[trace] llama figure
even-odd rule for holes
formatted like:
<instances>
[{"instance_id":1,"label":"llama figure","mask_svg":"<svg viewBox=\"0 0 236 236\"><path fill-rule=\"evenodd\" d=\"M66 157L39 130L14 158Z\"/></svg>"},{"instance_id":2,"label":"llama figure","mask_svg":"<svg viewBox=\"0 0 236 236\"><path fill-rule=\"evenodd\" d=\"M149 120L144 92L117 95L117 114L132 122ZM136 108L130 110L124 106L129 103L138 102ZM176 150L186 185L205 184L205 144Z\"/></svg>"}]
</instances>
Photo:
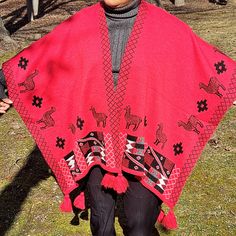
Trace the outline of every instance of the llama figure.
<instances>
[{"instance_id":1,"label":"llama figure","mask_svg":"<svg viewBox=\"0 0 236 236\"><path fill-rule=\"evenodd\" d=\"M188 123L182 122L184 121L179 121L178 124L179 128L180 127L182 126L185 130L189 131L193 131L197 133L198 134L201 132L196 128L198 128L198 124L202 129L203 125L202 122L201 122L193 115L191 115L187 122Z\"/></svg>"},{"instance_id":2,"label":"llama figure","mask_svg":"<svg viewBox=\"0 0 236 236\"><path fill-rule=\"evenodd\" d=\"M219 91L220 86L223 90L227 90L225 88L216 77L211 77L209 82L208 85L206 85L203 83L199 83L199 85L200 89L204 89L207 93L211 94L215 94L221 98L222 96L222 95Z\"/></svg>"},{"instance_id":3,"label":"llama figure","mask_svg":"<svg viewBox=\"0 0 236 236\"><path fill-rule=\"evenodd\" d=\"M24 90L20 90L20 93L23 93L34 90L35 86L34 77L38 75L38 71L36 70L26 78L25 81L24 81L20 83L18 83L18 86L20 87L22 86L26 88Z\"/></svg>"},{"instance_id":4,"label":"llama figure","mask_svg":"<svg viewBox=\"0 0 236 236\"><path fill-rule=\"evenodd\" d=\"M135 126L133 127L133 131L136 131L137 130L139 126L142 121L142 119L138 116L131 114L131 110L130 106L128 106L124 109L126 110L125 116L126 124L126 129L129 129L130 125L131 125Z\"/></svg>"},{"instance_id":5,"label":"llama figure","mask_svg":"<svg viewBox=\"0 0 236 236\"><path fill-rule=\"evenodd\" d=\"M159 145L157 144L162 143L161 149L163 149L165 145L166 141L167 143L167 138L166 134L163 133L163 124L161 123L157 125L159 126L158 127L156 131L156 139L154 143L155 145Z\"/></svg>"},{"instance_id":6,"label":"llama figure","mask_svg":"<svg viewBox=\"0 0 236 236\"><path fill-rule=\"evenodd\" d=\"M93 106L89 109L92 111L93 116L95 119L97 123L97 127L101 126L100 125L100 123L102 123L102 127L105 128L106 124L107 115L104 113L97 113L94 107Z\"/></svg>"},{"instance_id":7,"label":"llama figure","mask_svg":"<svg viewBox=\"0 0 236 236\"><path fill-rule=\"evenodd\" d=\"M44 126L40 127L41 130L51 127L53 127L55 124L55 122L51 115L56 111L55 107L50 107L52 108L48 111L44 113L42 118L36 122L37 124L42 123L44 123Z\"/></svg>"}]
</instances>

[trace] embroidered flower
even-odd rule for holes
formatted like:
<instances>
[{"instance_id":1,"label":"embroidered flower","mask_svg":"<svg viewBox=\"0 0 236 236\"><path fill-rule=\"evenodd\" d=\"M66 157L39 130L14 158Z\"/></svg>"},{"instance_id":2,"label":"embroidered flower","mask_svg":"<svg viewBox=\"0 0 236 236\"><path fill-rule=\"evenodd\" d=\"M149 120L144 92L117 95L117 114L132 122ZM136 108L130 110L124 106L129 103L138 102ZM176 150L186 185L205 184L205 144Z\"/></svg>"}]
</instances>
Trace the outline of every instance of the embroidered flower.
<instances>
[{"instance_id":1,"label":"embroidered flower","mask_svg":"<svg viewBox=\"0 0 236 236\"><path fill-rule=\"evenodd\" d=\"M26 70L26 68L28 64L29 61L25 58L23 57L21 57L19 61L18 66L19 67L25 70Z\"/></svg>"},{"instance_id":2,"label":"embroidered flower","mask_svg":"<svg viewBox=\"0 0 236 236\"><path fill-rule=\"evenodd\" d=\"M174 154L175 156L180 154L183 153L183 149L182 142L178 143L173 145Z\"/></svg>"},{"instance_id":3,"label":"embroidered flower","mask_svg":"<svg viewBox=\"0 0 236 236\"><path fill-rule=\"evenodd\" d=\"M198 112L202 112L208 110L207 100L205 99L206 100L202 100L197 102Z\"/></svg>"},{"instance_id":4,"label":"embroidered flower","mask_svg":"<svg viewBox=\"0 0 236 236\"><path fill-rule=\"evenodd\" d=\"M41 108L42 104L43 98L37 96L33 96L33 98L32 105L37 107Z\"/></svg>"},{"instance_id":5,"label":"embroidered flower","mask_svg":"<svg viewBox=\"0 0 236 236\"><path fill-rule=\"evenodd\" d=\"M84 121L85 120L83 120L79 117L77 117L77 124L76 122L77 127L81 130L83 129Z\"/></svg>"},{"instance_id":6,"label":"embroidered flower","mask_svg":"<svg viewBox=\"0 0 236 236\"><path fill-rule=\"evenodd\" d=\"M56 143L56 147L63 149L64 149L65 143L65 139L58 137L57 138Z\"/></svg>"},{"instance_id":7,"label":"embroidered flower","mask_svg":"<svg viewBox=\"0 0 236 236\"><path fill-rule=\"evenodd\" d=\"M219 62L214 64L215 67L217 71L217 74L222 74L220 73L226 72L227 69L226 68L224 61L223 60Z\"/></svg>"}]
</instances>

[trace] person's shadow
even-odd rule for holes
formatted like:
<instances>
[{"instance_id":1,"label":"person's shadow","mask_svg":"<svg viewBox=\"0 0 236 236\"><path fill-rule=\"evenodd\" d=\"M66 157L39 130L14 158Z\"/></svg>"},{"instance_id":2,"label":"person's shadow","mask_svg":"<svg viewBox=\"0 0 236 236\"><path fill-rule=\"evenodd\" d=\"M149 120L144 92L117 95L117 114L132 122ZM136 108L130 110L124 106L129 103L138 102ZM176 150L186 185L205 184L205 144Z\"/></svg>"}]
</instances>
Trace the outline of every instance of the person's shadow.
<instances>
[{"instance_id":1,"label":"person's shadow","mask_svg":"<svg viewBox=\"0 0 236 236\"><path fill-rule=\"evenodd\" d=\"M33 151L28 157L25 164L15 176L12 182L3 189L0 194L0 236L4 236L10 228L19 212L21 211L22 206L26 199L31 189L35 186L41 181L47 179L51 175L49 172L49 167L43 159L40 152L37 147Z\"/></svg>"},{"instance_id":2,"label":"person's shadow","mask_svg":"<svg viewBox=\"0 0 236 236\"><path fill-rule=\"evenodd\" d=\"M15 176L11 183L6 186L0 193L0 236L4 236L10 229L16 218L21 211L22 207L28 196L32 188L37 186L41 181L46 179L54 174L49 171L49 167L42 157L42 155L37 146L27 158L25 164ZM80 218L84 220L88 220L88 215L89 201L86 196L86 203L87 209L81 213L81 210L77 209L73 207L73 211L75 215L70 223L73 225L79 225L80 221ZM117 210L116 215L119 219L119 222L126 236L126 223L122 203L121 197L117 203ZM72 190L71 199L74 199L77 195L77 189L73 191ZM154 227L152 235L159 236L159 232ZM82 186L82 183L79 184Z\"/></svg>"}]
</instances>

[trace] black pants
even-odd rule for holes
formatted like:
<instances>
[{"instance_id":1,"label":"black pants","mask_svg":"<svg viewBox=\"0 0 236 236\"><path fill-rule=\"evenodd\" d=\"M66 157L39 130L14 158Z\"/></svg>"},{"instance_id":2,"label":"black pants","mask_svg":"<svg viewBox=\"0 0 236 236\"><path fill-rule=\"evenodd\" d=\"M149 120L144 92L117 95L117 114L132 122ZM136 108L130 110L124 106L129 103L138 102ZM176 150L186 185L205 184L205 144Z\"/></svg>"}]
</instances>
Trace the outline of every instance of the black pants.
<instances>
[{"instance_id":1,"label":"black pants","mask_svg":"<svg viewBox=\"0 0 236 236\"><path fill-rule=\"evenodd\" d=\"M155 227L155 223L160 210L161 200L155 196L152 192L148 190L144 187L132 176L127 174L126 177L129 183L129 186L126 192L123 196L122 200L125 219L126 220L122 220L123 224L123 231L125 236L146 236L159 235L156 230L156 234L153 234L153 230ZM91 171L88 178L87 187L88 194L91 210L90 224L92 233L93 236L112 236L116 235L115 233L114 224L116 200L117 198L116 193L112 190L105 190L101 185L101 181L105 173L100 167L94 167Z\"/></svg>"}]
</instances>

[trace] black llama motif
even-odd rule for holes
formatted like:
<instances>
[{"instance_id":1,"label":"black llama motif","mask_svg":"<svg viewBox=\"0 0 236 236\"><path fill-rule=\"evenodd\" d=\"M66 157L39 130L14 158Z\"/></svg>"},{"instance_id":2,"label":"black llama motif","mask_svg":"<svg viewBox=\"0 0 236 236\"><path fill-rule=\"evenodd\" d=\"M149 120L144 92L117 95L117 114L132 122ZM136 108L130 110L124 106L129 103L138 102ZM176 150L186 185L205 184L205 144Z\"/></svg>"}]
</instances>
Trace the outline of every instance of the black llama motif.
<instances>
[{"instance_id":1,"label":"black llama motif","mask_svg":"<svg viewBox=\"0 0 236 236\"><path fill-rule=\"evenodd\" d=\"M221 99L222 95L219 91L220 88L224 89L222 90L226 90L226 89L220 82L216 77L211 77L209 83L208 81L208 85L205 84L200 82L199 85L200 89L204 89L207 93L212 94L214 94L220 97Z\"/></svg>"},{"instance_id":2,"label":"black llama motif","mask_svg":"<svg viewBox=\"0 0 236 236\"><path fill-rule=\"evenodd\" d=\"M156 131L156 139L154 143L155 145L159 145L157 144L162 143L161 149L163 149L165 145L165 144L167 141L167 137L165 133L163 133L163 124L161 123L157 125L159 126L158 127Z\"/></svg>"},{"instance_id":3,"label":"black llama motif","mask_svg":"<svg viewBox=\"0 0 236 236\"><path fill-rule=\"evenodd\" d=\"M48 111L44 113L42 118L36 122L37 124L42 123L45 125L39 128L42 130L50 127L53 127L55 124L55 122L53 118L52 117L52 112L53 114L56 110L55 107L50 107L52 108Z\"/></svg>"},{"instance_id":4,"label":"black llama motif","mask_svg":"<svg viewBox=\"0 0 236 236\"><path fill-rule=\"evenodd\" d=\"M100 113L96 112L95 108L94 108L92 105L90 109L92 112L93 116L95 119L97 123L97 127L101 126L100 125L100 123L102 123L102 127L105 128L106 124L107 115L104 113Z\"/></svg>"},{"instance_id":5,"label":"black llama motif","mask_svg":"<svg viewBox=\"0 0 236 236\"><path fill-rule=\"evenodd\" d=\"M19 87L24 87L24 89L19 91L21 92L19 93L23 93L34 90L35 86L34 78L38 75L38 71L36 70L26 78L23 82L19 83L18 84Z\"/></svg>"},{"instance_id":6,"label":"black llama motif","mask_svg":"<svg viewBox=\"0 0 236 236\"><path fill-rule=\"evenodd\" d=\"M201 132L198 130L198 126L200 126L202 129L203 127L203 123L199 120L195 117L197 116L191 115L188 120L187 122L181 121L178 122L178 126L180 127L182 126L185 130L189 131L193 131L198 134Z\"/></svg>"},{"instance_id":7,"label":"black llama motif","mask_svg":"<svg viewBox=\"0 0 236 236\"><path fill-rule=\"evenodd\" d=\"M126 106L125 110L126 110L125 116L126 124L126 130L127 128L128 130L131 125L135 126L133 127L133 131L136 131L137 130L139 126L142 121L142 120L139 116L131 114L131 110L130 106Z\"/></svg>"}]
</instances>

